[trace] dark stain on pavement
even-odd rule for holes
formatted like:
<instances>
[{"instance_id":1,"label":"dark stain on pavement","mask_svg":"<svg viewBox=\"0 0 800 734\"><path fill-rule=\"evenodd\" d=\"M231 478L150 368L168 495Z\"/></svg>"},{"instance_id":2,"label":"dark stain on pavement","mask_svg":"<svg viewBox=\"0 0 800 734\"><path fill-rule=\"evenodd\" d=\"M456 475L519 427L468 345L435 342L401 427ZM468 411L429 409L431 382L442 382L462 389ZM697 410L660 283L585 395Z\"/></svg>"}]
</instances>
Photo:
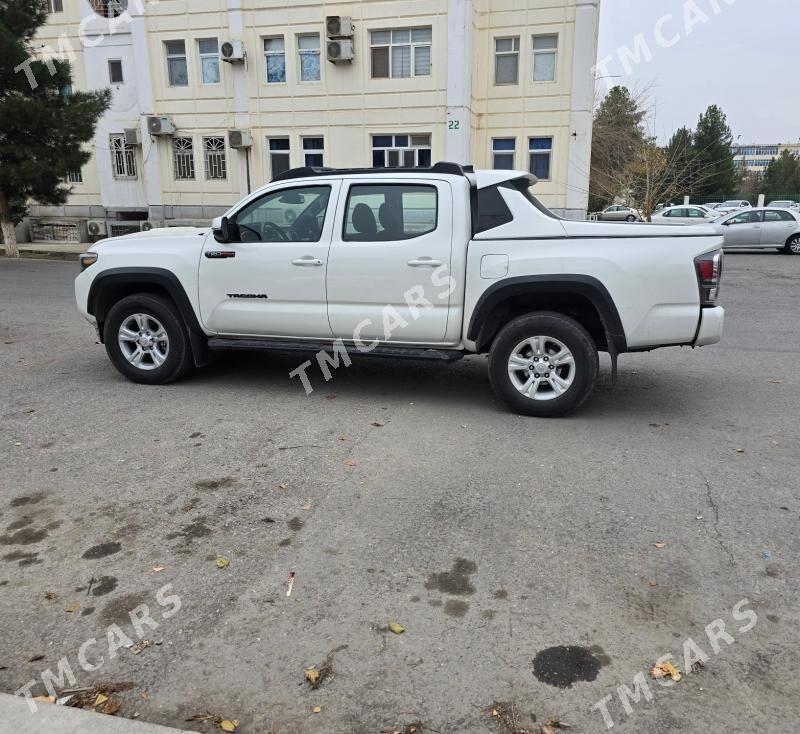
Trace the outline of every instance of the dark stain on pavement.
<instances>
[{"instance_id":1,"label":"dark stain on pavement","mask_svg":"<svg viewBox=\"0 0 800 734\"><path fill-rule=\"evenodd\" d=\"M93 560L107 557L117 553L123 548L119 542L106 542L91 547L83 553L82 558Z\"/></svg>"},{"instance_id":2,"label":"dark stain on pavement","mask_svg":"<svg viewBox=\"0 0 800 734\"><path fill-rule=\"evenodd\" d=\"M44 492L39 492L33 494L14 498L10 503L11 507L18 507L27 505L36 504L45 498Z\"/></svg>"},{"instance_id":3,"label":"dark stain on pavement","mask_svg":"<svg viewBox=\"0 0 800 734\"><path fill-rule=\"evenodd\" d=\"M279 547L286 547L290 545L292 541L291 537L281 540L278 544Z\"/></svg>"},{"instance_id":4,"label":"dark stain on pavement","mask_svg":"<svg viewBox=\"0 0 800 734\"><path fill-rule=\"evenodd\" d=\"M113 591L117 588L118 582L117 578L110 576L102 576L96 580L96 584L92 588L90 593L94 596L103 596Z\"/></svg>"},{"instance_id":5,"label":"dark stain on pavement","mask_svg":"<svg viewBox=\"0 0 800 734\"><path fill-rule=\"evenodd\" d=\"M490 620L490 621L494 619L496 615L496 611L491 609L481 611L481 618L486 620Z\"/></svg>"},{"instance_id":6,"label":"dark stain on pavement","mask_svg":"<svg viewBox=\"0 0 800 734\"><path fill-rule=\"evenodd\" d=\"M533 673L538 680L549 685L561 688L567 688L579 681L594 681L597 677L602 666L608 664L609 659L600 647L564 646L556 646L540 651L533 660Z\"/></svg>"},{"instance_id":7,"label":"dark stain on pavement","mask_svg":"<svg viewBox=\"0 0 800 734\"><path fill-rule=\"evenodd\" d=\"M475 591L468 576L478 571L475 563L463 558L456 558L451 571L430 574L428 580L425 584L425 588L429 590L435 590L454 595L472 595Z\"/></svg>"},{"instance_id":8,"label":"dark stain on pavement","mask_svg":"<svg viewBox=\"0 0 800 734\"><path fill-rule=\"evenodd\" d=\"M499 589L494 592L494 598L498 600L507 600L509 596L508 592L503 589Z\"/></svg>"},{"instance_id":9,"label":"dark stain on pavement","mask_svg":"<svg viewBox=\"0 0 800 734\"><path fill-rule=\"evenodd\" d=\"M304 521L298 517L294 517L289 520L287 524L290 529L296 532L302 529L304 525Z\"/></svg>"},{"instance_id":10,"label":"dark stain on pavement","mask_svg":"<svg viewBox=\"0 0 800 734\"><path fill-rule=\"evenodd\" d=\"M27 527L5 535L0 536L0 545L27 545L40 542L46 538L48 534L47 529L43 528L39 530L33 528Z\"/></svg>"},{"instance_id":11,"label":"dark stain on pavement","mask_svg":"<svg viewBox=\"0 0 800 734\"><path fill-rule=\"evenodd\" d=\"M190 544L196 539L211 536L214 531L205 524L207 517L200 517L186 525L184 525L180 531L169 533L166 537L169 541L178 538L183 538L186 545Z\"/></svg>"},{"instance_id":12,"label":"dark stain on pavement","mask_svg":"<svg viewBox=\"0 0 800 734\"><path fill-rule=\"evenodd\" d=\"M136 592L118 598L111 601L103 607L101 614L102 620L109 624L130 624L130 619L129 612L142 604L146 604L148 600L148 594L145 592Z\"/></svg>"},{"instance_id":13,"label":"dark stain on pavement","mask_svg":"<svg viewBox=\"0 0 800 734\"><path fill-rule=\"evenodd\" d=\"M19 567L23 567L43 563L43 560L38 557L38 553L28 553L20 551L14 551L3 556L3 560L7 562L18 562Z\"/></svg>"},{"instance_id":14,"label":"dark stain on pavement","mask_svg":"<svg viewBox=\"0 0 800 734\"><path fill-rule=\"evenodd\" d=\"M460 618L465 616L469 608L469 604L461 600L448 600L444 606L444 613L448 615L448 616Z\"/></svg>"},{"instance_id":15,"label":"dark stain on pavement","mask_svg":"<svg viewBox=\"0 0 800 734\"><path fill-rule=\"evenodd\" d=\"M235 485L238 480L232 476L229 476L218 479L206 479L195 482L194 486L196 489L204 491L230 487Z\"/></svg>"},{"instance_id":16,"label":"dark stain on pavement","mask_svg":"<svg viewBox=\"0 0 800 734\"><path fill-rule=\"evenodd\" d=\"M33 519L29 516L25 516L8 525L6 530L11 531L17 530L21 528L25 527L33 523Z\"/></svg>"}]
</instances>

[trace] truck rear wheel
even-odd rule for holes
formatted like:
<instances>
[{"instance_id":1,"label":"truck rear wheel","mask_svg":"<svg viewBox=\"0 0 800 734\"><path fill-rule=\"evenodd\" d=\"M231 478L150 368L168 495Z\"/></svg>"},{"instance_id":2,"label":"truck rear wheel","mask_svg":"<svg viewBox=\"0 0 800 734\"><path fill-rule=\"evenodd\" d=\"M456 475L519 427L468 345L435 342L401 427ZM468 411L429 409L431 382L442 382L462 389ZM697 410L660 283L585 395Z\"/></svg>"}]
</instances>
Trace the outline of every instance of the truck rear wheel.
<instances>
[{"instance_id":1,"label":"truck rear wheel","mask_svg":"<svg viewBox=\"0 0 800 734\"><path fill-rule=\"evenodd\" d=\"M573 319L556 312L537 312L518 317L505 326L496 337L489 354L489 375L492 386L499 398L515 411L527 415L542 417L558 417L578 408L592 392L598 375L598 356L596 346L586 329Z\"/></svg>"},{"instance_id":2,"label":"truck rear wheel","mask_svg":"<svg viewBox=\"0 0 800 734\"><path fill-rule=\"evenodd\" d=\"M187 373L193 365L190 343L185 325L173 303L162 296L146 293L140 293L123 298L110 309L104 324L104 342L109 357L116 368L129 379L135 382L149 384L164 384L175 380Z\"/></svg>"}]
</instances>

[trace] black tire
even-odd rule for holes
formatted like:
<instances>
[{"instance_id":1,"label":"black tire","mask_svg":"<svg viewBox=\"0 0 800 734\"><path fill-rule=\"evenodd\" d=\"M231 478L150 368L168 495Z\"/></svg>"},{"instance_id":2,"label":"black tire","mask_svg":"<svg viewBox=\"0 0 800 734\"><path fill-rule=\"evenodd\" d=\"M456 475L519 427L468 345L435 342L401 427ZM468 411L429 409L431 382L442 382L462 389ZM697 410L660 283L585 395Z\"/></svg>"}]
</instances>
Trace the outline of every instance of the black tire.
<instances>
[{"instance_id":1,"label":"black tire","mask_svg":"<svg viewBox=\"0 0 800 734\"><path fill-rule=\"evenodd\" d=\"M125 297L119 301L110 309L104 324L104 340L107 353L117 370L131 381L146 384L165 384L180 378L189 372L193 366L193 358L186 326L173 302L167 298L155 294L141 293ZM134 314L144 314L160 322L168 338L166 358L160 366L156 366L152 357L145 357L143 361L148 368L137 367L128 360L118 339L119 330L123 323L132 318Z\"/></svg>"},{"instance_id":2,"label":"black tire","mask_svg":"<svg viewBox=\"0 0 800 734\"><path fill-rule=\"evenodd\" d=\"M584 327L572 318L556 312L535 312L518 317L506 325L495 338L489 354L489 374L490 382L497 396L514 411L526 415L541 417L557 417L562 416L580 407L593 391L597 379L599 364L596 345ZM574 374L570 385L563 394L543 400L537 400L522 394L512 381L509 371L509 361L515 349L521 342L535 336L555 338L570 350L574 361Z\"/></svg>"},{"instance_id":3,"label":"black tire","mask_svg":"<svg viewBox=\"0 0 800 734\"><path fill-rule=\"evenodd\" d=\"M787 255L800 255L800 235L796 234L790 237L785 246L784 251Z\"/></svg>"},{"instance_id":4,"label":"black tire","mask_svg":"<svg viewBox=\"0 0 800 734\"><path fill-rule=\"evenodd\" d=\"M626 221L630 223L635 222L637 219L637 217L633 215L629 215L626 217Z\"/></svg>"}]
</instances>

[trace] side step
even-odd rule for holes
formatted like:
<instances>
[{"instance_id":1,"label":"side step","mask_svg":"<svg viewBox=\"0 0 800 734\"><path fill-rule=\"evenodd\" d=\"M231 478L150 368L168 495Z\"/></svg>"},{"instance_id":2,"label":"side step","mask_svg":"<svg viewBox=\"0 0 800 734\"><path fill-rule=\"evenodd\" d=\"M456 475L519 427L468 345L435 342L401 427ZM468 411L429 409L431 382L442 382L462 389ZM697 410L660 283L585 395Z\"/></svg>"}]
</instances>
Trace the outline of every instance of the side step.
<instances>
[{"instance_id":1,"label":"side step","mask_svg":"<svg viewBox=\"0 0 800 734\"><path fill-rule=\"evenodd\" d=\"M316 353L322 350L330 353L335 345L325 342L306 342L284 341L268 339L254 339L213 337L208 339L208 347L213 350L233 350ZM360 356L387 357L405 359L428 360L450 362L458 361L465 356L463 352L452 350L443 350L419 347L407 347L384 345L379 345L368 352L362 352L354 345L344 344L345 348L350 355Z\"/></svg>"}]
</instances>

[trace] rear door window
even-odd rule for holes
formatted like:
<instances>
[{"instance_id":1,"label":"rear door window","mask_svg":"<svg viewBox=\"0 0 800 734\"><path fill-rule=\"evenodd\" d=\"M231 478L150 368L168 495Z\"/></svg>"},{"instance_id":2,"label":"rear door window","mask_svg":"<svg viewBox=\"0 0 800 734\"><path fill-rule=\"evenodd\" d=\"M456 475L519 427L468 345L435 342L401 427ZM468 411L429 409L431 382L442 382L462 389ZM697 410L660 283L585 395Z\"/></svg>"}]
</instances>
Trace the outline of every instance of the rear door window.
<instances>
[{"instance_id":1,"label":"rear door window","mask_svg":"<svg viewBox=\"0 0 800 734\"><path fill-rule=\"evenodd\" d=\"M343 235L343 241L396 241L416 238L436 230L438 218L438 193L436 187L416 184L357 184L351 186L348 197Z\"/></svg>"}]
</instances>

